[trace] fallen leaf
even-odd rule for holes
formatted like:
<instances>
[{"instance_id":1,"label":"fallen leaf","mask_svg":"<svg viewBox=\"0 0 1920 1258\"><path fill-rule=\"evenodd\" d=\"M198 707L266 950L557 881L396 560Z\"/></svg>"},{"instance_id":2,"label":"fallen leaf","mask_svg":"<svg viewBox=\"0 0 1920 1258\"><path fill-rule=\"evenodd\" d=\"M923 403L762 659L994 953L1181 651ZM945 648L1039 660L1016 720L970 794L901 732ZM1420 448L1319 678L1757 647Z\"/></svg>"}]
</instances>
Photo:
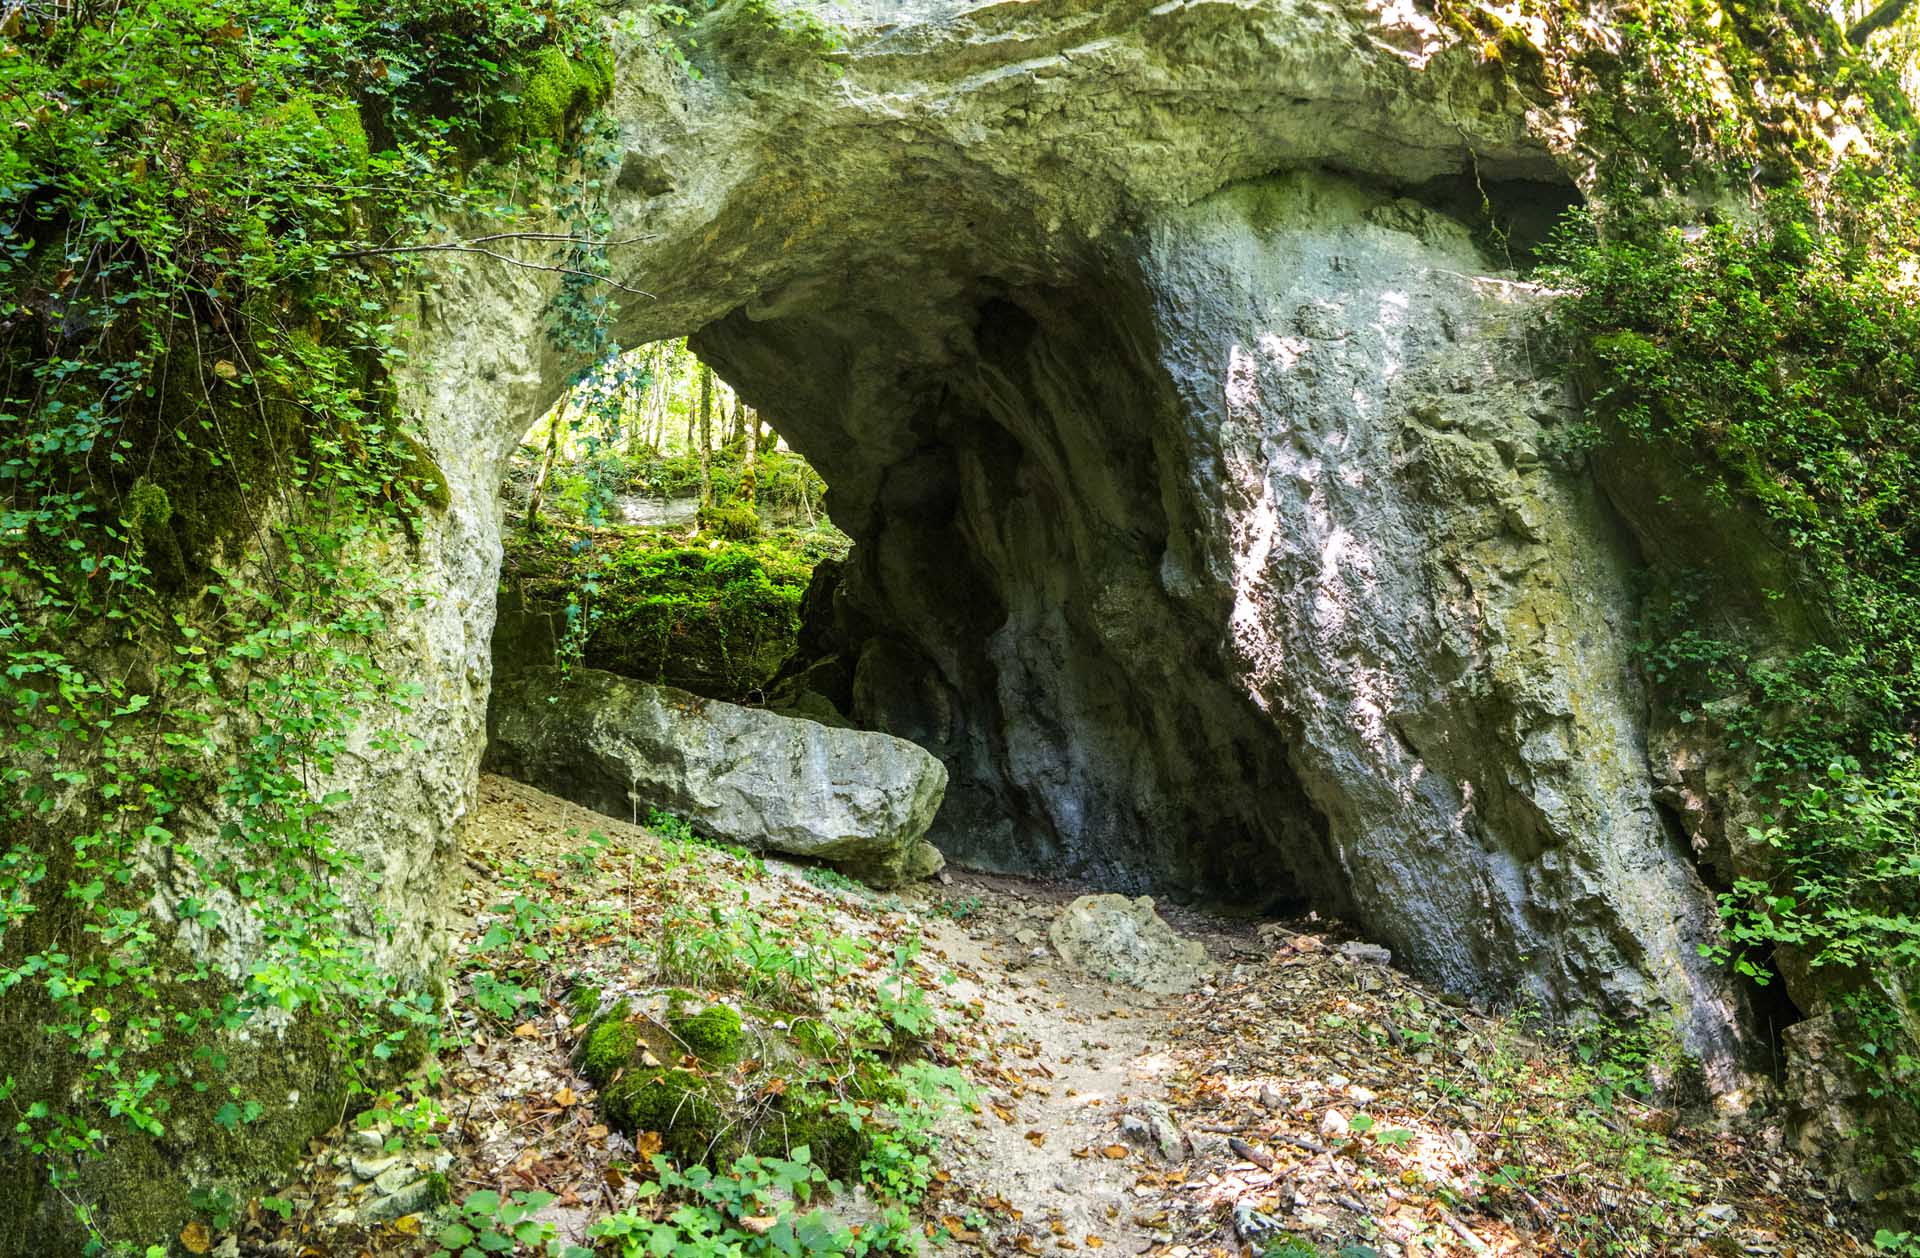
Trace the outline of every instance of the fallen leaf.
<instances>
[{"instance_id":1,"label":"fallen leaf","mask_svg":"<svg viewBox=\"0 0 1920 1258\"><path fill-rule=\"evenodd\" d=\"M215 362L214 369L215 373L220 379L229 380L236 379L239 373L237 367L230 361L222 359Z\"/></svg>"},{"instance_id":2,"label":"fallen leaf","mask_svg":"<svg viewBox=\"0 0 1920 1258\"><path fill-rule=\"evenodd\" d=\"M198 1255L208 1254L212 1247L212 1238L208 1228L203 1222L196 1220L189 1222L178 1235L183 1246L190 1253Z\"/></svg>"},{"instance_id":3,"label":"fallen leaf","mask_svg":"<svg viewBox=\"0 0 1920 1258\"><path fill-rule=\"evenodd\" d=\"M554 1102L563 1108L567 1108L576 1104L578 1097L570 1086L564 1086L553 1096Z\"/></svg>"},{"instance_id":4,"label":"fallen leaf","mask_svg":"<svg viewBox=\"0 0 1920 1258\"><path fill-rule=\"evenodd\" d=\"M989 1106L992 1110L1001 1120L1004 1123L1010 1124L1014 1122L1014 1116L1009 1110L996 1104Z\"/></svg>"},{"instance_id":5,"label":"fallen leaf","mask_svg":"<svg viewBox=\"0 0 1920 1258\"><path fill-rule=\"evenodd\" d=\"M741 1226L755 1235L765 1235L773 1228L778 1221L778 1215L765 1215L763 1216L743 1216L740 1220Z\"/></svg>"},{"instance_id":6,"label":"fallen leaf","mask_svg":"<svg viewBox=\"0 0 1920 1258\"><path fill-rule=\"evenodd\" d=\"M633 1141L637 1156L643 1159L648 1158L662 1150L662 1138L659 1132L647 1131L638 1134Z\"/></svg>"},{"instance_id":7,"label":"fallen leaf","mask_svg":"<svg viewBox=\"0 0 1920 1258\"><path fill-rule=\"evenodd\" d=\"M530 1021L516 1026L513 1030L514 1035L521 1038L538 1038L540 1033L538 1026Z\"/></svg>"},{"instance_id":8,"label":"fallen leaf","mask_svg":"<svg viewBox=\"0 0 1920 1258\"><path fill-rule=\"evenodd\" d=\"M1084 1243L1088 1248L1097 1249L1103 1247L1104 1241L1097 1235L1089 1234L1084 1239Z\"/></svg>"},{"instance_id":9,"label":"fallen leaf","mask_svg":"<svg viewBox=\"0 0 1920 1258\"><path fill-rule=\"evenodd\" d=\"M1102 1152L1105 1157L1114 1160L1126 1159L1130 1151L1126 1146L1118 1144L1111 1144L1103 1147Z\"/></svg>"},{"instance_id":10,"label":"fallen leaf","mask_svg":"<svg viewBox=\"0 0 1920 1258\"><path fill-rule=\"evenodd\" d=\"M1044 1133L1038 1130L1029 1130L1024 1137L1037 1148L1043 1146L1046 1138Z\"/></svg>"}]
</instances>

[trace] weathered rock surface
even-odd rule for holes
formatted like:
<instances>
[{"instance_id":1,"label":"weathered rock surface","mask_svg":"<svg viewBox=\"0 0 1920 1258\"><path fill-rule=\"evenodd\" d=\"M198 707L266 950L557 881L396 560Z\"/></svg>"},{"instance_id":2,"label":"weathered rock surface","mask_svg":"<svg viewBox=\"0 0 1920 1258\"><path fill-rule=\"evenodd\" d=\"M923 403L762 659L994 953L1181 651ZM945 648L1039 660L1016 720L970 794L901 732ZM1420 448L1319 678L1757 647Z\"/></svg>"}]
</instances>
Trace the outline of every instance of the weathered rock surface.
<instances>
[{"instance_id":1,"label":"weathered rock surface","mask_svg":"<svg viewBox=\"0 0 1920 1258\"><path fill-rule=\"evenodd\" d=\"M1712 894L1658 807L1646 765L1646 700L1631 651L1636 545L1582 465L1555 454L1579 414L1536 327L1547 295L1514 281L1451 213L1460 186L1488 189L1505 220L1538 218L1573 200L1537 102L1415 11L1277 0L1169 5L873 3L834 9L842 49L827 54L729 4L697 27L698 81L661 56L645 22L622 31L612 113L624 151L610 234L649 243L612 252L616 278L652 298L622 297L617 339L625 345L683 333L823 472L834 519L858 541L833 604L840 656L804 683L840 714L928 747L951 773L933 841L974 863L1068 873L1129 890L1171 886L1348 914L1410 970L1487 1001L1670 1022L1717 1089L1740 1085L1763 1040L1735 982L1698 954L1718 929ZM492 448L455 457L496 461L568 377L528 324L553 277L452 264L426 309L405 395L423 413L493 429ZM449 473L456 495L498 480Z\"/></svg>"},{"instance_id":2,"label":"weathered rock surface","mask_svg":"<svg viewBox=\"0 0 1920 1258\"><path fill-rule=\"evenodd\" d=\"M700 833L753 848L824 860L879 886L937 873L942 858L923 838L941 801L948 775L941 762L914 744L882 733L836 728L583 668L566 675L555 669L530 669L497 682L489 714L488 767L618 818L640 822L655 808L686 818Z\"/></svg>"},{"instance_id":3,"label":"weathered rock surface","mask_svg":"<svg viewBox=\"0 0 1920 1258\"><path fill-rule=\"evenodd\" d=\"M608 16L619 69L610 111L620 157L609 198L613 277L651 297L620 293L620 344L692 333L696 347L825 475L832 515L859 543L833 603L841 659L806 683L841 713L929 748L952 780L932 836L975 862L1080 875L1130 889L1168 884L1349 914L1411 970L1483 1000L1671 1023L1717 1089L1737 1088L1764 1035L1733 980L1698 954L1718 925L1690 847L1716 848L1716 777L1673 761L1648 771L1648 705L1630 649L1637 543L1663 533L1647 502L1555 452L1576 411L1533 321L1547 296L1513 281L1448 210L1461 180L1518 218L1571 200L1542 104L1417 9L1345 0L848 1L825 11L842 47L824 52L778 20L802 0L730 1L684 31L659 29L642 9ZM339 830L376 876L351 894L363 931L397 972L431 971L459 828L475 790L497 584L501 464L578 368L545 335L558 274L453 256L408 309L408 359L393 381L444 475L450 501L393 553L423 605L396 611L382 663L422 689L405 726L426 745L403 751L363 747L325 787L353 793ZM587 725L551 773L594 781L601 807L631 815L635 743ZM232 1170L175 1147L155 1158L209 1183ZM819 838L793 820L740 807L742 824ZM707 807L666 758L654 771L688 789L679 812ZM1796 999L1818 1013L1824 989L1789 973ZM659 46L682 37L697 79ZM326 1063L288 1084L309 1099ZM684 735L659 711L650 738Z\"/></svg>"},{"instance_id":4,"label":"weathered rock surface","mask_svg":"<svg viewBox=\"0 0 1920 1258\"><path fill-rule=\"evenodd\" d=\"M1094 977L1157 994L1183 993L1195 988L1211 967L1203 944L1180 937L1157 913L1151 896L1083 895L1065 907L1049 926L1049 940L1066 963Z\"/></svg>"}]
</instances>

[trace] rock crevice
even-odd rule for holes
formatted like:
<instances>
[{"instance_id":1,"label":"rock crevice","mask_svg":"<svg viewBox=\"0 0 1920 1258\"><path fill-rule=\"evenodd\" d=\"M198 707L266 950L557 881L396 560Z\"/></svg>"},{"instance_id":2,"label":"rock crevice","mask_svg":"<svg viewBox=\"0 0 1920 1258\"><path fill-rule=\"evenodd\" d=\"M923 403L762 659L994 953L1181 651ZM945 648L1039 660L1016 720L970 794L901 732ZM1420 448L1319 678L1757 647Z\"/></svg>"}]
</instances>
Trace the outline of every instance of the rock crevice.
<instances>
[{"instance_id":1,"label":"rock crevice","mask_svg":"<svg viewBox=\"0 0 1920 1258\"><path fill-rule=\"evenodd\" d=\"M1537 220L1574 196L1545 139L1553 121L1501 74L1416 15L1280 0L1117 7L1048 0L1016 6L854 4L833 11L845 47L807 52L740 6L722 6L695 33L703 77L681 74L643 25L622 29L611 114L632 172L611 191L612 236L650 241L614 255L616 278L655 297L621 302L621 343L684 333L828 478L832 515L859 543L836 595L838 706L858 723L916 741L942 759L952 780L931 836L951 854L980 864L1066 873L1127 891L1153 888L1312 905L1353 918L1420 973L1487 1000L1668 1022L1716 1088L1735 1088L1758 1048L1740 990L1698 954L1717 929L1712 896L1665 832L1647 765L1646 700L1630 650L1635 549L1566 445L1579 414L1537 326L1548 296L1516 280L1456 213L1462 179L1493 180ZM443 455L455 508L490 513L500 456L567 374L535 329L548 278L463 265L429 302L406 392L429 434L491 434Z\"/></svg>"}]
</instances>

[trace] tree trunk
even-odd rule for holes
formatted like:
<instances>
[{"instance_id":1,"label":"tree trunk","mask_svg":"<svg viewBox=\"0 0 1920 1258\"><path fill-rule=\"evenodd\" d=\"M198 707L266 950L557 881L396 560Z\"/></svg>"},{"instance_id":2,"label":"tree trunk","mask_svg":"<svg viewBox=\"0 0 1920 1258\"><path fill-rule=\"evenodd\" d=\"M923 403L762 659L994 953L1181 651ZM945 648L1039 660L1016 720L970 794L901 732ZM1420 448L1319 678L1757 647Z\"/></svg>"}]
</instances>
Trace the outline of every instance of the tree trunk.
<instances>
[{"instance_id":1,"label":"tree trunk","mask_svg":"<svg viewBox=\"0 0 1920 1258\"><path fill-rule=\"evenodd\" d=\"M564 414L564 407L556 409L551 423L549 436L534 483L530 492L528 507L523 524L523 531L530 535L536 532L539 526L539 515L543 499L544 486L547 481L557 453Z\"/></svg>"},{"instance_id":2,"label":"tree trunk","mask_svg":"<svg viewBox=\"0 0 1920 1258\"><path fill-rule=\"evenodd\" d=\"M741 480L740 499L751 506L755 500L756 442L746 437L744 428L737 425L736 430L740 433L743 446L743 466ZM738 422L743 416L745 406L737 406L735 414Z\"/></svg>"},{"instance_id":3,"label":"tree trunk","mask_svg":"<svg viewBox=\"0 0 1920 1258\"><path fill-rule=\"evenodd\" d=\"M712 505L712 492L710 458L712 427L713 375L711 368L702 363L699 368L698 432L700 477L700 503L704 506Z\"/></svg>"}]
</instances>

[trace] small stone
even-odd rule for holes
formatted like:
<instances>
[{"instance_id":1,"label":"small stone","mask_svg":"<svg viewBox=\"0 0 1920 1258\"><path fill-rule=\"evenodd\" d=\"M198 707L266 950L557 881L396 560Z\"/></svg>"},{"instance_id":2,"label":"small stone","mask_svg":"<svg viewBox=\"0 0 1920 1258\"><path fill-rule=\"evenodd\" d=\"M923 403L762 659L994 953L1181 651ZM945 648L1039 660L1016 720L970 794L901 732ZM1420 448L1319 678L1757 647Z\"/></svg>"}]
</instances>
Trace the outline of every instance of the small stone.
<instances>
[{"instance_id":1,"label":"small stone","mask_svg":"<svg viewBox=\"0 0 1920 1258\"><path fill-rule=\"evenodd\" d=\"M1375 1100L1378 1095L1372 1090L1360 1085L1351 1085L1348 1089L1348 1096L1358 1105L1365 1105Z\"/></svg>"},{"instance_id":2,"label":"small stone","mask_svg":"<svg viewBox=\"0 0 1920 1258\"><path fill-rule=\"evenodd\" d=\"M396 1191L369 1201L361 1207L357 1215L348 1213L346 1222L357 1221L363 1225L387 1221L423 1211L434 1205L440 1191L434 1179L422 1177Z\"/></svg>"},{"instance_id":3,"label":"small stone","mask_svg":"<svg viewBox=\"0 0 1920 1258\"><path fill-rule=\"evenodd\" d=\"M1337 951L1350 960L1384 966L1391 964L1392 954L1390 950L1382 946L1362 941L1349 941L1338 945Z\"/></svg>"},{"instance_id":4,"label":"small stone","mask_svg":"<svg viewBox=\"0 0 1920 1258\"><path fill-rule=\"evenodd\" d=\"M1032 948L1040 944L1041 936L1037 931L1030 929L1022 929L1015 932L1013 936L1014 940L1023 947Z\"/></svg>"},{"instance_id":5,"label":"small stone","mask_svg":"<svg viewBox=\"0 0 1920 1258\"><path fill-rule=\"evenodd\" d=\"M1319 1129L1323 1135L1330 1138L1343 1138L1349 1133L1349 1123L1347 1118L1337 1110L1329 1109L1322 1118Z\"/></svg>"},{"instance_id":6,"label":"small stone","mask_svg":"<svg viewBox=\"0 0 1920 1258\"><path fill-rule=\"evenodd\" d=\"M1204 946L1181 937L1155 912L1153 899L1143 896L1132 900L1116 894L1081 896L1065 908L1053 921L1048 933L1054 948L1069 965L1095 977L1158 994L1177 994L1194 990L1211 968Z\"/></svg>"},{"instance_id":7,"label":"small stone","mask_svg":"<svg viewBox=\"0 0 1920 1258\"><path fill-rule=\"evenodd\" d=\"M1726 1203L1713 1203L1701 1209L1700 1214L1703 1219L1721 1223L1730 1223L1736 1220L1738 1216L1736 1208Z\"/></svg>"},{"instance_id":8,"label":"small stone","mask_svg":"<svg viewBox=\"0 0 1920 1258\"><path fill-rule=\"evenodd\" d=\"M419 1178L420 1174L419 1170L409 1164L400 1164L389 1167L374 1179L374 1186L380 1192L386 1194L394 1194L409 1186Z\"/></svg>"},{"instance_id":9,"label":"small stone","mask_svg":"<svg viewBox=\"0 0 1920 1258\"><path fill-rule=\"evenodd\" d=\"M1155 1153L1162 1161L1171 1163L1183 1160L1192 1153L1192 1142L1167 1106L1159 1102L1143 1101L1130 1106L1119 1119L1120 1132L1129 1142Z\"/></svg>"},{"instance_id":10,"label":"small stone","mask_svg":"<svg viewBox=\"0 0 1920 1258\"><path fill-rule=\"evenodd\" d=\"M350 1142L358 1149L366 1153L377 1154L384 1148L385 1136L377 1130L369 1129L358 1129L351 1133Z\"/></svg>"},{"instance_id":11,"label":"small stone","mask_svg":"<svg viewBox=\"0 0 1920 1258\"><path fill-rule=\"evenodd\" d=\"M398 1155L378 1155L366 1157L354 1157L351 1162L351 1168L354 1175L365 1182L375 1180L400 1162Z\"/></svg>"}]
</instances>

